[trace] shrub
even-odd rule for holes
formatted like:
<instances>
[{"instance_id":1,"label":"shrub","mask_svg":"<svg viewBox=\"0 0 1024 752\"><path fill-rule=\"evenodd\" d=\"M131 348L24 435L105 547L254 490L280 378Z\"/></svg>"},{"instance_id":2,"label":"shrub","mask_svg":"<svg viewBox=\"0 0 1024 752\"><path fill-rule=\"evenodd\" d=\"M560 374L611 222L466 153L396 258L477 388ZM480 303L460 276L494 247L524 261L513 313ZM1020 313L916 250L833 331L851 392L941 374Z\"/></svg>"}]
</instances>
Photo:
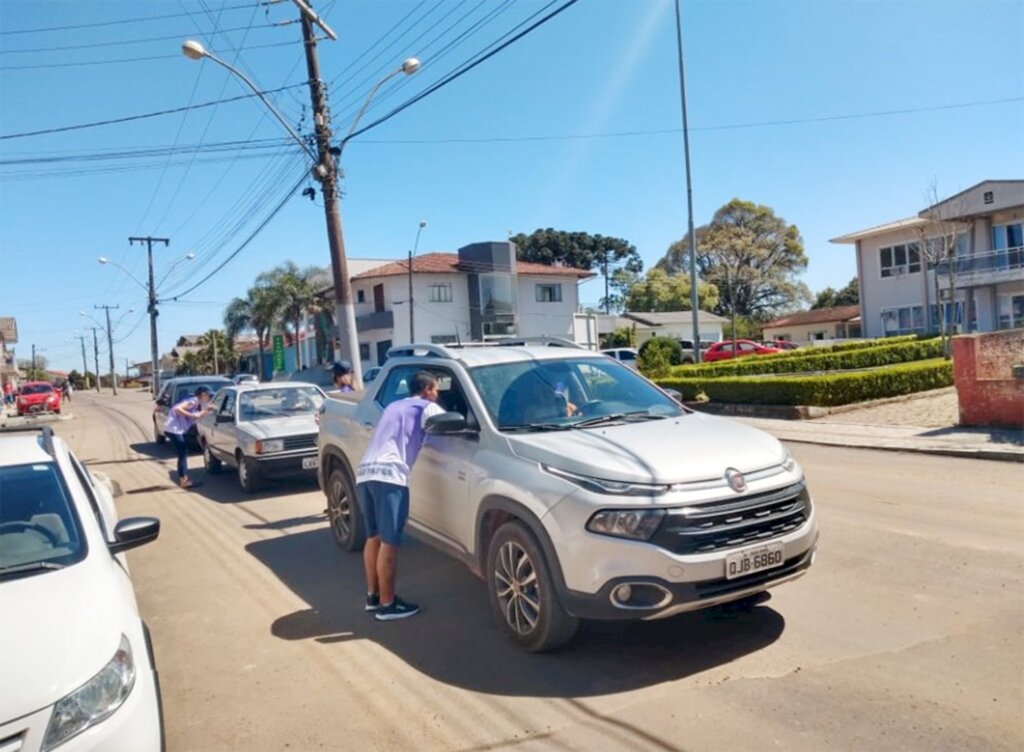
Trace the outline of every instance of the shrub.
<instances>
[{"instance_id":1,"label":"shrub","mask_svg":"<svg viewBox=\"0 0 1024 752\"><path fill-rule=\"evenodd\" d=\"M682 393L684 400L695 400L702 391L714 402L752 404L832 406L913 393L948 386L953 383L952 363L940 357L917 362L900 364L867 371L811 375L768 377L742 376L683 378L676 376L657 380L659 386L675 389Z\"/></svg>"},{"instance_id":2,"label":"shrub","mask_svg":"<svg viewBox=\"0 0 1024 752\"><path fill-rule=\"evenodd\" d=\"M637 334L636 333L636 324L632 326L626 326L618 328L607 334L601 336L601 345L602 349L607 349L625 347L636 347Z\"/></svg>"},{"instance_id":3,"label":"shrub","mask_svg":"<svg viewBox=\"0 0 1024 752\"><path fill-rule=\"evenodd\" d=\"M684 366L673 370L673 375L692 378L707 378L761 374L778 374L859 369L923 360L942 356L941 341L937 339L903 340L891 344L890 340L880 340L878 344L865 347L837 349L815 348L788 353L784 356L749 356L721 363L702 364L697 366Z\"/></svg>"},{"instance_id":4,"label":"shrub","mask_svg":"<svg viewBox=\"0 0 1024 752\"><path fill-rule=\"evenodd\" d=\"M655 362L660 363L663 357L666 369L671 366L678 366L682 361L683 354L681 345L677 340L665 337L653 337L642 344L639 349L638 360L638 366L644 374L651 373L650 369ZM654 352L661 352L662 356L655 356Z\"/></svg>"}]
</instances>

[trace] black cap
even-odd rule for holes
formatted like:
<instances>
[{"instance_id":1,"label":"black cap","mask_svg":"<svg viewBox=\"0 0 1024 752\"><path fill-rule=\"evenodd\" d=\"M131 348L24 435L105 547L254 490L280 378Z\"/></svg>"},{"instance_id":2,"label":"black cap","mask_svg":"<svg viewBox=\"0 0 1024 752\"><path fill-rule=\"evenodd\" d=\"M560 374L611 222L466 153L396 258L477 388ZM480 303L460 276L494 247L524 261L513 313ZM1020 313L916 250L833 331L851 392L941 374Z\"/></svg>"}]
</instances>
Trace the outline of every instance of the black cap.
<instances>
[{"instance_id":1,"label":"black cap","mask_svg":"<svg viewBox=\"0 0 1024 752\"><path fill-rule=\"evenodd\" d=\"M333 364L332 371L333 378L347 375L352 373L352 365L347 361L341 360L343 361L337 361Z\"/></svg>"},{"instance_id":2,"label":"black cap","mask_svg":"<svg viewBox=\"0 0 1024 752\"><path fill-rule=\"evenodd\" d=\"M205 385L201 385L195 389L194 396L198 397L204 394L211 395L211 389Z\"/></svg>"}]
</instances>

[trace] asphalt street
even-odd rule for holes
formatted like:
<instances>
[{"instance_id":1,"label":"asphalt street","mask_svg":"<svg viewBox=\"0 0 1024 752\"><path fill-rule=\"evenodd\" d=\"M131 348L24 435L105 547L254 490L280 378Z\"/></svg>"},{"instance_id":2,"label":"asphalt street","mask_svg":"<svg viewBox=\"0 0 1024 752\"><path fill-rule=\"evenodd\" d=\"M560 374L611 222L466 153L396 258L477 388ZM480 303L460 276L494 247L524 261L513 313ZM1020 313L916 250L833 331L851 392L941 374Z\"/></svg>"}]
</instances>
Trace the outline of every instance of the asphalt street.
<instances>
[{"instance_id":1,"label":"asphalt street","mask_svg":"<svg viewBox=\"0 0 1024 752\"><path fill-rule=\"evenodd\" d=\"M209 478L193 493L174 488L172 450L154 443L147 395L123 392L117 397L79 392L56 430L91 468L105 472L121 486L120 515L157 515L164 522L159 540L128 555L141 609L152 631L163 690L168 750L440 749L447 750L1018 750L1024 748L1024 473L1021 464L804 445L790 447L804 468L819 512L821 535L817 564L805 578L775 590L772 600L747 614L708 612L637 625L587 623L570 647L550 655L524 655L505 641L491 618L483 585L458 563L413 540L401 554L398 591L424 607L422 615L404 622L380 624L364 613L360 558L338 550L329 534L316 481L273 484L255 496L243 495L232 472Z\"/></svg>"}]
</instances>

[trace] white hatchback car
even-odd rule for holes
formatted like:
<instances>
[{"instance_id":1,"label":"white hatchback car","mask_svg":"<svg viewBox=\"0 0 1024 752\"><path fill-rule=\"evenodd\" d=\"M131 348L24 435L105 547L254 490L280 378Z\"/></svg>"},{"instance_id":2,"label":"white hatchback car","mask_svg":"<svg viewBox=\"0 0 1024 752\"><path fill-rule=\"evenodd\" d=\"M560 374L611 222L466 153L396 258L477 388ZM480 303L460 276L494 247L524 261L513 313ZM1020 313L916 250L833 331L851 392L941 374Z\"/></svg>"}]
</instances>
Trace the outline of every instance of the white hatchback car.
<instances>
[{"instance_id":1,"label":"white hatchback car","mask_svg":"<svg viewBox=\"0 0 1024 752\"><path fill-rule=\"evenodd\" d=\"M0 751L9 752L63 750L161 750L162 728L158 684L148 632L140 617L123 551L156 539L160 520L140 517L117 520L112 494L75 459L64 443L47 427L0 432L0 687Z\"/></svg>"}]
</instances>

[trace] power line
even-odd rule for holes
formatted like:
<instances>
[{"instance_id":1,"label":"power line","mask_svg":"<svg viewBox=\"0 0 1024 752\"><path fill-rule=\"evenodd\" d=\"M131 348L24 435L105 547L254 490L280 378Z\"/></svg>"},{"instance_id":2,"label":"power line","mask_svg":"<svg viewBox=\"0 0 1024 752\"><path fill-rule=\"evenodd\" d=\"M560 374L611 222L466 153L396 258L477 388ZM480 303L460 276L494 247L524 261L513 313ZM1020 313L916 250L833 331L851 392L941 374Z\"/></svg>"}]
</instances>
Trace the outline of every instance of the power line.
<instances>
[{"instance_id":1,"label":"power line","mask_svg":"<svg viewBox=\"0 0 1024 752\"><path fill-rule=\"evenodd\" d=\"M91 128L130 122L193 110L216 106L220 104L244 100L259 96L255 93L249 93L226 98L193 104L187 106L99 121L11 134L0 135L0 140L4 140L37 136ZM262 91L264 95L299 87L307 86L309 82L302 82Z\"/></svg>"},{"instance_id":2,"label":"power line","mask_svg":"<svg viewBox=\"0 0 1024 752\"><path fill-rule=\"evenodd\" d=\"M0 31L0 36L25 34L88 28L92 28L137 23L183 17L189 14L185 12L132 18L80 24L8 30ZM224 7L221 11L228 11L249 8L253 6L252 2L237 5ZM261 4L257 1L256 6Z\"/></svg>"},{"instance_id":3,"label":"power line","mask_svg":"<svg viewBox=\"0 0 1024 752\"><path fill-rule=\"evenodd\" d=\"M79 61L56 63L0 66L0 72L19 70L34 70L102 65L118 64L162 60L180 59L180 55L159 55L155 56L147 56L87 61ZM274 48L288 46L294 46L294 42L277 42L250 46L249 50Z\"/></svg>"},{"instance_id":4,"label":"power line","mask_svg":"<svg viewBox=\"0 0 1024 752\"><path fill-rule=\"evenodd\" d=\"M90 49L106 47L121 47L126 45L147 43L163 41L184 39L190 36L191 32L184 31L177 34L137 39L133 38L73 45L64 45L52 47L20 49L0 49L0 55L25 54L48 52L61 52L67 50ZM250 26L242 26L222 30L218 33L225 33L237 31L245 31L251 28ZM278 24L268 25L263 28L270 29L298 22L296 21L288 21ZM253 18L258 10L259 6L253 5Z\"/></svg>"}]
</instances>

